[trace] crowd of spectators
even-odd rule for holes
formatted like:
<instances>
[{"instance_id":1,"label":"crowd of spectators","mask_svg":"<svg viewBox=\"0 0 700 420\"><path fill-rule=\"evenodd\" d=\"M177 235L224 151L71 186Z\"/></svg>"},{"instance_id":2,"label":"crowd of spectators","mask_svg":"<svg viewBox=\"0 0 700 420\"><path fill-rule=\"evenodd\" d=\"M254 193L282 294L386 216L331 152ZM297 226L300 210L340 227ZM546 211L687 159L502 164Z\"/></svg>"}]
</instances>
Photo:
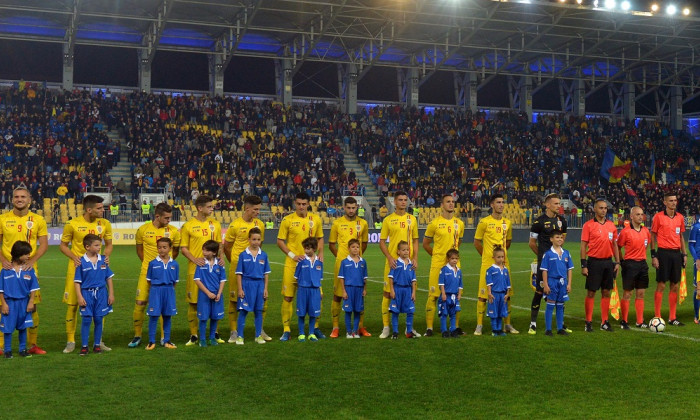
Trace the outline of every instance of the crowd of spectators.
<instances>
[{"instance_id":1,"label":"crowd of spectators","mask_svg":"<svg viewBox=\"0 0 700 420\"><path fill-rule=\"evenodd\" d=\"M0 96L0 166L4 175L0 190L0 206L8 205L10 189L22 183L29 187L36 201L56 197L64 186L65 196L77 198L93 186L133 193L160 191L178 202L188 202L203 193L219 198L221 207L237 209L244 195L255 192L265 203L291 209L295 192L304 191L333 209L344 194L365 189L354 172L345 170L343 149L355 153L382 196L399 189L407 190L414 206L436 206L442 193L452 193L462 205L488 209L488 196L499 191L524 206L537 208L546 193L561 192L575 206L589 213L591 200L604 196L615 209L640 204L650 212L660 209L662 192L672 188L680 193L680 211L695 213L698 207L698 175L693 157L698 155L698 143L682 132L673 132L658 121L627 122L605 118L578 118L567 115L540 115L534 123L518 112L471 113L449 109L410 109L394 106L367 108L355 115L346 115L320 101L287 108L277 102L228 97L190 96L102 91L53 91L20 82ZM622 183L609 184L599 174L604 152L609 147L622 160L631 160L632 168ZM111 181L107 171L118 162L122 146L127 148L133 179ZM116 129L125 144L110 140L106 133Z\"/></svg>"},{"instance_id":2,"label":"crowd of spectators","mask_svg":"<svg viewBox=\"0 0 700 420\"><path fill-rule=\"evenodd\" d=\"M51 91L29 83L19 82L16 86L0 92L0 145L2 180L0 184L0 207L6 208L11 200L11 190L21 184L30 189L35 202L42 202L44 198L57 198L59 192L65 191L63 198L80 198L89 187L110 188L112 183L107 171L119 162L120 142L110 140L102 126L103 99L86 91Z\"/></svg>"},{"instance_id":3,"label":"crowd of spectators","mask_svg":"<svg viewBox=\"0 0 700 420\"><path fill-rule=\"evenodd\" d=\"M620 120L614 122L607 118L578 118L567 115L539 115L537 122L532 123L523 115L516 112L498 112L489 117L483 112L474 114L444 109L429 113L424 110L386 107L372 109L362 116L358 132L348 133L345 138L370 173L373 180L383 192L399 189L407 190L413 202L419 205L435 206L444 192L452 193L462 205L470 202L482 208L488 207L488 196L497 191L532 207L539 207L544 196L551 192L559 192L586 212L591 212L590 201L598 197L605 197L614 208L629 209L631 205L640 204L651 212L661 208L663 191L678 190L681 210L693 213L698 209L697 186L699 176L693 156L698 156L698 142L681 132L672 132L661 122L640 120L634 124ZM608 147L623 161L631 161L631 170L621 183L609 183L600 176L603 155ZM656 182L652 182L651 162L656 165L653 174Z\"/></svg>"}]
</instances>

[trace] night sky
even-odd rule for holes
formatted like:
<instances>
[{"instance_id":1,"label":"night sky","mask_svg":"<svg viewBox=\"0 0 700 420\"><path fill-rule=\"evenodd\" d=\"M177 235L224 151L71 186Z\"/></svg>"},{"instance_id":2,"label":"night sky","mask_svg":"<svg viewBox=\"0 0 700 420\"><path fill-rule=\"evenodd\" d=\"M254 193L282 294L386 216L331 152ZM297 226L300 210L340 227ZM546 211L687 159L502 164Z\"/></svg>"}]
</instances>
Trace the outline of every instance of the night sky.
<instances>
[{"instance_id":1,"label":"night sky","mask_svg":"<svg viewBox=\"0 0 700 420\"><path fill-rule=\"evenodd\" d=\"M112 48L75 45L74 84L92 84L134 87L138 85L137 58L136 50L131 48ZM62 44L1 40L0 45L0 78L60 82L62 78ZM152 89L208 90L207 55L201 54L158 51L152 67ZM224 91L229 92L259 94L275 94L274 65L273 60L243 57L234 57L226 69ZM306 62L294 78L293 91L294 95L332 98L337 96L338 85L336 63ZM358 84L358 100L363 101L398 101L399 96L396 70L388 67L374 67ZM455 100L452 73L439 71L420 88L419 99L421 103L436 104L453 104ZM480 107L509 107L506 76L499 76L479 91L478 103ZM558 83L550 83L533 98L533 109L560 110ZM607 89L602 89L587 99L586 108L588 112L610 112ZM648 95L635 106L638 114L655 114L656 108L653 95ZM683 106L686 113L700 111L700 98Z\"/></svg>"}]
</instances>

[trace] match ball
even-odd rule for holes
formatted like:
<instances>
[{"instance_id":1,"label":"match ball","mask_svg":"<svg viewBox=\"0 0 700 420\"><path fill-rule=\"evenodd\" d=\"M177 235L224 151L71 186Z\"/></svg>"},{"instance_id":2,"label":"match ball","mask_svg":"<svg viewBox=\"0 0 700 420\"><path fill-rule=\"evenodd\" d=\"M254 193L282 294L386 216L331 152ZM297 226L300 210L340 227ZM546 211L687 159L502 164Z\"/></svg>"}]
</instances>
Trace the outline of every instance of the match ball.
<instances>
[{"instance_id":1,"label":"match ball","mask_svg":"<svg viewBox=\"0 0 700 420\"><path fill-rule=\"evenodd\" d=\"M659 317L655 317L650 320L649 324L649 328L652 332L659 333L663 332L665 328L666 325L663 319Z\"/></svg>"}]
</instances>

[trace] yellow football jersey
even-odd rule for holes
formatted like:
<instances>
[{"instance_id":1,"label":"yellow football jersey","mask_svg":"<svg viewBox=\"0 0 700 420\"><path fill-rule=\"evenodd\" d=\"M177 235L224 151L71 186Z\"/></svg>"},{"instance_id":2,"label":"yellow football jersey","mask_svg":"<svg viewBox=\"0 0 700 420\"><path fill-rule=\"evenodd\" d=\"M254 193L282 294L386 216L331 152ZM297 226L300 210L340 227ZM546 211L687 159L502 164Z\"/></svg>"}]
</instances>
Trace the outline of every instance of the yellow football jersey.
<instances>
[{"instance_id":1,"label":"yellow football jersey","mask_svg":"<svg viewBox=\"0 0 700 420\"><path fill-rule=\"evenodd\" d=\"M174 247L179 247L181 243L181 236L177 228L171 225L165 226L167 227L156 228L152 222L147 222L137 229L135 241L137 245L143 245L143 255L144 257L142 265L147 265L158 256L157 247L157 240L163 237L171 238Z\"/></svg>"},{"instance_id":2,"label":"yellow football jersey","mask_svg":"<svg viewBox=\"0 0 700 420\"><path fill-rule=\"evenodd\" d=\"M295 213L285 216L281 222L277 238L285 240L288 248L296 255L303 255L304 251L302 241L308 237L323 238L322 222L320 217L315 214L307 213L307 217L300 217Z\"/></svg>"},{"instance_id":3,"label":"yellow football jersey","mask_svg":"<svg viewBox=\"0 0 700 420\"><path fill-rule=\"evenodd\" d=\"M18 241L25 241L30 243L32 247L32 255L36 254L38 237L48 236L48 231L46 222L44 218L32 212L28 212L25 216L17 216L11 211L0 215L0 234L2 234L2 252L6 259L11 260L11 249L14 243Z\"/></svg>"},{"instance_id":4,"label":"yellow football jersey","mask_svg":"<svg viewBox=\"0 0 700 420\"><path fill-rule=\"evenodd\" d=\"M329 243L337 243L338 253L336 258L340 260L349 256L348 243L350 239L358 239L361 244L368 242L368 224L365 220L358 217L352 221L343 216L335 220L332 225L329 239Z\"/></svg>"},{"instance_id":5,"label":"yellow football jersey","mask_svg":"<svg viewBox=\"0 0 700 420\"><path fill-rule=\"evenodd\" d=\"M202 246L206 241L211 240L221 243L222 239L220 223L212 218L209 218L202 222L193 217L185 223L181 229L181 247L187 247L190 253L196 258L203 258Z\"/></svg>"},{"instance_id":6,"label":"yellow football jersey","mask_svg":"<svg viewBox=\"0 0 700 420\"><path fill-rule=\"evenodd\" d=\"M464 234L464 222L455 216L451 219L447 219L439 215L437 218L433 219L426 229L425 237L433 239L433 257L438 256L445 256L450 249L458 249L462 238ZM446 261L434 258L431 260L442 266Z\"/></svg>"},{"instance_id":7,"label":"yellow football jersey","mask_svg":"<svg viewBox=\"0 0 700 420\"><path fill-rule=\"evenodd\" d=\"M64 228L61 241L67 244L71 244L70 248L74 255L81 256L85 254L85 249L83 243L84 237L88 234L94 234L100 237L103 241L112 240L112 227L110 222L106 219L102 218L98 218L91 222L87 222L83 216L79 216L67 222Z\"/></svg>"},{"instance_id":8,"label":"yellow football jersey","mask_svg":"<svg viewBox=\"0 0 700 420\"><path fill-rule=\"evenodd\" d=\"M499 245L503 247L507 256L506 241L512 240L512 224L507 218L503 217L498 220L489 215L479 221L475 234L475 239L483 241L483 249L482 262L489 265L493 264L493 250L495 245Z\"/></svg>"},{"instance_id":9,"label":"yellow football jersey","mask_svg":"<svg viewBox=\"0 0 700 420\"><path fill-rule=\"evenodd\" d=\"M380 240L383 241L389 240L387 248L392 257L398 258L398 243L403 240L408 242L410 250L409 256L413 256L413 240L419 238L418 229L418 223L416 217L407 213L400 216L393 212L382 221L382 228L380 234Z\"/></svg>"},{"instance_id":10,"label":"yellow football jersey","mask_svg":"<svg viewBox=\"0 0 700 420\"><path fill-rule=\"evenodd\" d=\"M247 222L241 217L239 217L230 224L224 237L224 241L233 244L231 252L231 264L237 263L239 255L248 247L249 243L248 232L255 227L260 228L262 241L264 241L265 225L260 219L255 218L251 222ZM231 271L235 271L235 267L233 267Z\"/></svg>"}]
</instances>

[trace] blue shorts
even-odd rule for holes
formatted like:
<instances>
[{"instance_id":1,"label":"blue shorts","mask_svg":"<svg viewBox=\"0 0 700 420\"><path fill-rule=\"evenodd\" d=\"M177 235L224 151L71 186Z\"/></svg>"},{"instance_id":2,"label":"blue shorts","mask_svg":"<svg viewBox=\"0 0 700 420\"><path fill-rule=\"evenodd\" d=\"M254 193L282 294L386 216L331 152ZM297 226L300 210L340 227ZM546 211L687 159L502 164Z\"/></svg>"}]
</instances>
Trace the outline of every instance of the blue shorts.
<instances>
[{"instance_id":1,"label":"blue shorts","mask_svg":"<svg viewBox=\"0 0 700 420\"><path fill-rule=\"evenodd\" d=\"M697 289L697 278L698 268L696 264L697 263L693 263L694 270L693 271L693 277L694 279L693 284Z\"/></svg>"},{"instance_id":2,"label":"blue shorts","mask_svg":"<svg viewBox=\"0 0 700 420\"><path fill-rule=\"evenodd\" d=\"M506 292L492 292L494 297L494 301L488 303L487 308L487 316L490 318L503 318L508 316L508 310L506 300Z\"/></svg>"},{"instance_id":3,"label":"blue shorts","mask_svg":"<svg viewBox=\"0 0 700 420\"><path fill-rule=\"evenodd\" d=\"M456 293L446 293L447 300L443 301L441 296L438 297L438 317L445 317L449 316L451 318L455 316L457 312L461 312L461 307L460 302L457 298L458 294Z\"/></svg>"},{"instance_id":4,"label":"blue shorts","mask_svg":"<svg viewBox=\"0 0 700 420\"><path fill-rule=\"evenodd\" d=\"M0 330L4 333L11 333L15 330L23 330L34 325L31 312L27 312L28 298L20 299L6 298L5 299L9 308L9 312L7 315L3 314L0 317Z\"/></svg>"},{"instance_id":5,"label":"blue shorts","mask_svg":"<svg viewBox=\"0 0 700 420\"><path fill-rule=\"evenodd\" d=\"M224 298L220 299L218 302L214 299L210 299L203 291L199 290L198 293L197 312L197 316L200 321L213 320L219 320L224 318Z\"/></svg>"},{"instance_id":6,"label":"blue shorts","mask_svg":"<svg viewBox=\"0 0 700 420\"><path fill-rule=\"evenodd\" d=\"M242 288L245 294L245 298L238 297L237 302L238 311L254 312L255 311L262 311L264 306L264 280L256 280L242 279Z\"/></svg>"},{"instance_id":7,"label":"blue shorts","mask_svg":"<svg viewBox=\"0 0 700 420\"><path fill-rule=\"evenodd\" d=\"M81 289L81 293L86 302L86 306L80 308L80 313L82 317L103 317L112 312L112 305L108 305L108 290L104 286L99 288L85 289Z\"/></svg>"},{"instance_id":8,"label":"blue shorts","mask_svg":"<svg viewBox=\"0 0 700 420\"><path fill-rule=\"evenodd\" d=\"M567 290L566 279L562 278L548 278L547 282L551 292L547 296L547 300L551 300L555 302L561 303L565 302L569 300L569 296Z\"/></svg>"},{"instance_id":9,"label":"blue shorts","mask_svg":"<svg viewBox=\"0 0 700 420\"><path fill-rule=\"evenodd\" d=\"M302 317L308 315L311 317L319 317L321 312L321 295L320 288L310 287L298 287L297 294L297 315Z\"/></svg>"},{"instance_id":10,"label":"blue shorts","mask_svg":"<svg viewBox=\"0 0 700 420\"><path fill-rule=\"evenodd\" d=\"M150 316L172 316L177 314L175 295L175 291L173 285L159 285L150 287L147 315Z\"/></svg>"},{"instance_id":11,"label":"blue shorts","mask_svg":"<svg viewBox=\"0 0 700 420\"><path fill-rule=\"evenodd\" d=\"M364 312L364 298L363 293L364 287L360 286L345 286L348 298L343 300L343 311L348 312Z\"/></svg>"},{"instance_id":12,"label":"blue shorts","mask_svg":"<svg viewBox=\"0 0 700 420\"><path fill-rule=\"evenodd\" d=\"M415 303L411 298L412 290L412 286L394 286L395 298L391 300L390 304L389 311L395 313L400 313L413 314L415 311Z\"/></svg>"}]
</instances>

